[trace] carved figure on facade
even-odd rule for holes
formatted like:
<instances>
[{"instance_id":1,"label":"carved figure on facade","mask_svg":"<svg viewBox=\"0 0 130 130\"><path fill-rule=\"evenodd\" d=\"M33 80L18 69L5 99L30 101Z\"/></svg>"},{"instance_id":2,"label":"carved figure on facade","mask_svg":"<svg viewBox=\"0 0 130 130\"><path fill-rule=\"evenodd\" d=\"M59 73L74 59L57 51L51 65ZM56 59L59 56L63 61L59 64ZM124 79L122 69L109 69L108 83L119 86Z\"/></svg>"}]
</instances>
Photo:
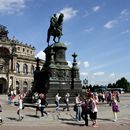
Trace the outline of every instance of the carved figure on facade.
<instances>
[{"instance_id":1,"label":"carved figure on facade","mask_svg":"<svg viewBox=\"0 0 130 130\"><path fill-rule=\"evenodd\" d=\"M65 71L63 70L59 70L58 72L57 70L58 79L60 80L64 80L65 78Z\"/></svg>"},{"instance_id":2,"label":"carved figure on facade","mask_svg":"<svg viewBox=\"0 0 130 130\"><path fill-rule=\"evenodd\" d=\"M71 80L71 71L65 71L66 73L66 80Z\"/></svg>"},{"instance_id":3,"label":"carved figure on facade","mask_svg":"<svg viewBox=\"0 0 130 130\"><path fill-rule=\"evenodd\" d=\"M57 79L57 71L55 70L49 70L48 73L48 77L49 75L50 79Z\"/></svg>"}]
</instances>

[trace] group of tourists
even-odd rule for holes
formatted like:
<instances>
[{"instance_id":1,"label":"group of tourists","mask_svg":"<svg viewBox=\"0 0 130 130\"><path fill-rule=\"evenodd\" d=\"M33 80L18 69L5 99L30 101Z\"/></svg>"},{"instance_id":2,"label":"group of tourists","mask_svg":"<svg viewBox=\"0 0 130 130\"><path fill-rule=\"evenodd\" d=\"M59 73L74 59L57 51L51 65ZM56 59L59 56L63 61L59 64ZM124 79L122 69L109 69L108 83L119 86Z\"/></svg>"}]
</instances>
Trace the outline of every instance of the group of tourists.
<instances>
[{"instance_id":1,"label":"group of tourists","mask_svg":"<svg viewBox=\"0 0 130 130\"><path fill-rule=\"evenodd\" d=\"M91 95L89 97L83 96L81 100L80 95L81 94L77 94L75 99L75 103L74 110L76 113L76 121L81 121L81 118L85 121L85 125L88 126L88 116L89 116L92 122L92 126L95 127L97 127L97 121L96 123L97 118L97 114L98 110L97 106L98 100L94 95L92 92Z\"/></svg>"},{"instance_id":2,"label":"group of tourists","mask_svg":"<svg viewBox=\"0 0 130 130\"><path fill-rule=\"evenodd\" d=\"M113 121L116 122L117 120L117 114L119 111L118 101L119 102L120 102L119 97L119 93L117 92L111 92L103 93L105 92L101 93L97 94L98 93L93 93L90 91L89 90L85 96L80 96L80 94L76 94L74 109L74 110L76 113L76 121L80 121L81 119L81 118L85 121L85 125L88 126L88 119L89 117L92 122L92 126L94 127L98 127L97 122L97 117L98 109L97 104L100 102L104 103L106 101L107 104L112 107L112 110L114 117Z\"/></svg>"},{"instance_id":3,"label":"group of tourists","mask_svg":"<svg viewBox=\"0 0 130 130\"><path fill-rule=\"evenodd\" d=\"M13 104L14 102L14 101L16 94L16 90L10 90L8 93L8 104Z\"/></svg>"},{"instance_id":4,"label":"group of tourists","mask_svg":"<svg viewBox=\"0 0 130 130\"><path fill-rule=\"evenodd\" d=\"M98 106L97 104L102 101L100 101L101 96L103 96L104 92L103 94L99 93L100 94L90 92L88 91L85 96L81 95L77 93L75 97L75 101L74 104L75 104L73 109L75 112L75 120L79 122L82 118L84 121L86 126L90 125L88 121L91 120L93 128L94 127L98 127L97 120ZM47 107L48 103L46 100L46 95L42 93L39 93L35 92L34 95L34 101L36 105L36 116L38 116L38 112L40 112L41 116L41 117L48 116L49 113L44 109ZM117 121L117 113L119 112L119 108L118 104L119 100L119 95L117 95L117 92L112 92L114 93L108 93L107 95L107 99L109 96L109 102L107 102L106 98L106 93L104 96L104 101L102 102L106 101L106 103L111 104L110 106L112 107L113 114L114 116L113 121ZM67 91L64 97L62 97L58 94L60 93L56 93L55 98L55 102L56 108L55 106L55 111L59 113L60 109L60 99L63 98L64 103L64 107L62 108L63 112L66 108L67 111L70 111L69 103L70 99L70 95ZM24 117L22 113L23 108L24 110L24 105L23 100L25 96L25 94L24 93L20 93L18 96L18 110L17 108L18 120L20 120L21 121ZM0 102L0 114L1 114L2 110L2 106ZM3 121L0 115L0 122L4 122Z\"/></svg>"}]
</instances>

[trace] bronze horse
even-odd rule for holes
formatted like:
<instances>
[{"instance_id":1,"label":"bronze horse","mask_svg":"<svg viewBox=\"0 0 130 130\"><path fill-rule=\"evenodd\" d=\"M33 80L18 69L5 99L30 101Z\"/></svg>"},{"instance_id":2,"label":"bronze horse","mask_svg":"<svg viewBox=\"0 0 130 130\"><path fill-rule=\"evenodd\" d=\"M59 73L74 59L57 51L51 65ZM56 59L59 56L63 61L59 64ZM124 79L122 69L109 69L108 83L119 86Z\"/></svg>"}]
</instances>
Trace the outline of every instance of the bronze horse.
<instances>
[{"instance_id":1,"label":"bronze horse","mask_svg":"<svg viewBox=\"0 0 130 130\"><path fill-rule=\"evenodd\" d=\"M51 23L49 28L48 30L47 37L47 42L49 47L50 36L53 36L53 40L55 43L60 42L60 39L63 34L62 33L62 24L64 15L61 13L58 18L58 20L56 16L52 18L56 20L52 22L54 23ZM56 42L56 38L57 36L58 40Z\"/></svg>"}]
</instances>

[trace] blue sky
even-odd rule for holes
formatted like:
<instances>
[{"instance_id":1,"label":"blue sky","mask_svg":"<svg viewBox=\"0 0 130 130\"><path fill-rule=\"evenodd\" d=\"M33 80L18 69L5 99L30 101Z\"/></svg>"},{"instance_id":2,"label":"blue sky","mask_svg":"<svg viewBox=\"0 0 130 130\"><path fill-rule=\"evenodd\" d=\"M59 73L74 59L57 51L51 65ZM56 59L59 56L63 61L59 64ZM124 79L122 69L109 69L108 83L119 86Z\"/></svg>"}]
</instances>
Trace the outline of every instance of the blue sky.
<instances>
[{"instance_id":1,"label":"blue sky","mask_svg":"<svg viewBox=\"0 0 130 130\"><path fill-rule=\"evenodd\" d=\"M5 25L9 31L9 38L15 36L17 40L25 43L30 44L36 48L36 55L44 56L45 55L40 53L47 47L46 39L47 35L47 31L50 23L49 22L51 15L61 12L65 14L63 25L63 35L61 41L65 43L68 48L66 52L66 59L70 64L73 60L71 55L76 52L78 56L77 59L80 70L80 78L83 79L87 77L89 84L108 84L109 82L114 83L118 79L122 77L126 77L129 82L130 80L130 18L130 0L0 0L0 24Z\"/></svg>"}]
</instances>

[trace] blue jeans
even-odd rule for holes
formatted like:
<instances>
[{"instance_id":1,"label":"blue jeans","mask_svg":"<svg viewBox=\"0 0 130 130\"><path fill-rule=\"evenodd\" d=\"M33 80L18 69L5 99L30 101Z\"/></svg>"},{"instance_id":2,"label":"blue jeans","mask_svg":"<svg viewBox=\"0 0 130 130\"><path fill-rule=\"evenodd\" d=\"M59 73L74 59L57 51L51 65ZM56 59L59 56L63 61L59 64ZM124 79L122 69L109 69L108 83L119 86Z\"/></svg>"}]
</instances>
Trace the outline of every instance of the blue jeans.
<instances>
[{"instance_id":1,"label":"blue jeans","mask_svg":"<svg viewBox=\"0 0 130 130\"><path fill-rule=\"evenodd\" d=\"M81 120L81 111L80 106L77 106L76 115L76 120L79 121Z\"/></svg>"},{"instance_id":2,"label":"blue jeans","mask_svg":"<svg viewBox=\"0 0 130 130\"><path fill-rule=\"evenodd\" d=\"M57 101L56 104L56 110L58 113L59 109L59 101Z\"/></svg>"}]
</instances>

